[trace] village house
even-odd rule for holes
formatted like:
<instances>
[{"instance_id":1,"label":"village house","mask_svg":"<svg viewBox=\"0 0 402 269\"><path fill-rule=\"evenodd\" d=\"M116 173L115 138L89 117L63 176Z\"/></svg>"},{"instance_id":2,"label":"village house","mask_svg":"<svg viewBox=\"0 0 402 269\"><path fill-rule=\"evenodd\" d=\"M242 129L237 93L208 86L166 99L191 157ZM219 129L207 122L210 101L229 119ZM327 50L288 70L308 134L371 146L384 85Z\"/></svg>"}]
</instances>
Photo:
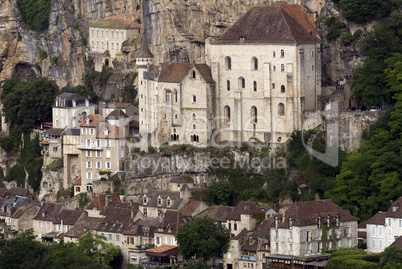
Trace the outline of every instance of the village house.
<instances>
[{"instance_id":1,"label":"village house","mask_svg":"<svg viewBox=\"0 0 402 269\"><path fill-rule=\"evenodd\" d=\"M168 210L174 211L178 211L188 202L191 197L191 190L186 186L188 185L183 185L180 192L163 191L159 191L153 190L147 193L143 194L139 202L139 208L142 213L147 217L155 218L159 218L163 217L163 214Z\"/></svg>"},{"instance_id":2,"label":"village house","mask_svg":"<svg viewBox=\"0 0 402 269\"><path fill-rule=\"evenodd\" d=\"M258 203L252 202L241 201L236 207L226 206L212 206L200 213L195 216L195 218L200 218L206 215L210 217L219 223L231 230L231 236L234 237L238 235L243 229L250 230L254 228L258 218L264 219L266 212L276 212L271 208L267 208L259 206Z\"/></svg>"},{"instance_id":3,"label":"village house","mask_svg":"<svg viewBox=\"0 0 402 269\"><path fill-rule=\"evenodd\" d=\"M93 234L95 233L95 231L102 222L104 218L98 218L85 216L84 218L83 218L72 227L68 232L64 233L64 237L63 238L65 243L71 242L78 243L78 239L85 235L85 234L89 232Z\"/></svg>"},{"instance_id":4,"label":"village house","mask_svg":"<svg viewBox=\"0 0 402 269\"><path fill-rule=\"evenodd\" d=\"M163 213L163 217L160 223L154 232L155 240L155 245L158 246L166 245L171 246L177 246L177 244L175 236L179 230L188 220L188 218L185 218L180 212L176 211L171 211L169 210Z\"/></svg>"},{"instance_id":5,"label":"village house","mask_svg":"<svg viewBox=\"0 0 402 269\"><path fill-rule=\"evenodd\" d=\"M105 18L105 19L90 23L89 28L89 39L90 51L88 51L88 56L94 60L95 66L95 70L101 72L103 66L113 68L113 61L116 59L121 59L123 56L122 50L123 42L127 40L137 38L140 34L140 25L134 21L132 17L127 15L118 15Z\"/></svg>"},{"instance_id":6,"label":"village house","mask_svg":"<svg viewBox=\"0 0 402 269\"><path fill-rule=\"evenodd\" d=\"M63 154L62 149L62 134L65 130L62 128L49 128L51 129L47 129L44 133L44 140L39 143L43 146L43 151L42 149L41 154L44 156L43 161L43 165L46 166L58 159L61 159Z\"/></svg>"},{"instance_id":7,"label":"village house","mask_svg":"<svg viewBox=\"0 0 402 269\"><path fill-rule=\"evenodd\" d=\"M94 198L92 201L85 209L88 214L89 217L96 217L103 218L106 216L101 214L111 202L122 202L119 195L117 194L101 194Z\"/></svg>"},{"instance_id":8,"label":"village house","mask_svg":"<svg viewBox=\"0 0 402 269\"><path fill-rule=\"evenodd\" d=\"M28 189L24 188L17 187L13 187L9 189L5 188L0 188L0 202L16 196L26 197L30 198L34 198L34 196Z\"/></svg>"},{"instance_id":9,"label":"village house","mask_svg":"<svg viewBox=\"0 0 402 269\"><path fill-rule=\"evenodd\" d=\"M77 182L81 175L80 152L78 148L80 144L80 128L69 128L64 131L63 136L62 144L63 152L63 188L67 190L68 189L73 186L74 182ZM81 187L79 184L78 188L80 189ZM77 191L80 192L80 190Z\"/></svg>"},{"instance_id":10,"label":"village house","mask_svg":"<svg viewBox=\"0 0 402 269\"><path fill-rule=\"evenodd\" d=\"M39 209L40 205L38 202L33 201L30 197L15 196L8 199L4 200L0 202L0 219L4 220L4 225L0 227L1 233L3 233L5 238L14 238L20 233L33 228L33 223L32 219L37 213Z\"/></svg>"},{"instance_id":11,"label":"village house","mask_svg":"<svg viewBox=\"0 0 402 269\"><path fill-rule=\"evenodd\" d=\"M53 222L57 217L61 211L63 206L61 205L63 204L50 203L44 202L41 206L41 208L33 219L33 227L34 235L38 236L38 240L42 240L42 235L50 234L54 231Z\"/></svg>"},{"instance_id":12,"label":"village house","mask_svg":"<svg viewBox=\"0 0 402 269\"><path fill-rule=\"evenodd\" d=\"M156 227L160 224L161 220L158 218L148 218L144 220L139 220L130 226L124 233L125 247L126 255L129 259L129 263L135 265L140 265L142 261L146 260L146 250L153 247L155 242L154 239L154 234Z\"/></svg>"},{"instance_id":13,"label":"village house","mask_svg":"<svg viewBox=\"0 0 402 269\"><path fill-rule=\"evenodd\" d=\"M318 201L298 202L292 205L281 217L275 217L274 227L270 229L271 249L271 255L278 255L301 256L316 254L320 254L330 249L357 247L357 218L350 214L350 212L341 208L330 200L316 200Z\"/></svg>"},{"instance_id":14,"label":"village house","mask_svg":"<svg viewBox=\"0 0 402 269\"><path fill-rule=\"evenodd\" d=\"M396 239L402 235L402 198L397 199L399 200L394 201L386 212L382 212L380 211L371 218L366 222L367 244L367 253L378 253L384 251L385 248L393 244Z\"/></svg>"}]
</instances>

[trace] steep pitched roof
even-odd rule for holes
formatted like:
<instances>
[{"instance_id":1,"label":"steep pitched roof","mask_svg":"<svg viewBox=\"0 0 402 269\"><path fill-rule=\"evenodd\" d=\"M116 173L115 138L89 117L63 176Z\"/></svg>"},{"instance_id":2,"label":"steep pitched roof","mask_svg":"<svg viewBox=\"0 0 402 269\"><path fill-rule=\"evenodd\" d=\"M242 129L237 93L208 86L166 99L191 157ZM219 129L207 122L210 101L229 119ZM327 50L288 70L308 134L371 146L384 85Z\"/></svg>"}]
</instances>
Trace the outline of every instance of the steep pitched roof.
<instances>
[{"instance_id":1,"label":"steep pitched roof","mask_svg":"<svg viewBox=\"0 0 402 269\"><path fill-rule=\"evenodd\" d=\"M132 105L134 104L130 103L123 103L112 101L114 102L110 102L105 105L105 108L110 108L123 109L127 108Z\"/></svg>"},{"instance_id":2,"label":"steep pitched roof","mask_svg":"<svg viewBox=\"0 0 402 269\"><path fill-rule=\"evenodd\" d=\"M268 6L258 6L252 8L233 25L219 38L213 43L218 44L249 43L289 43L293 44L314 43L320 42L316 35L315 30L308 17L303 11L299 5L270 5Z\"/></svg>"},{"instance_id":3,"label":"steep pitched roof","mask_svg":"<svg viewBox=\"0 0 402 269\"><path fill-rule=\"evenodd\" d=\"M61 204L51 203L43 203L40 209L37 214L33 219L34 220L48 221L52 221L53 222L59 214L62 209L63 206Z\"/></svg>"},{"instance_id":4,"label":"steep pitched roof","mask_svg":"<svg viewBox=\"0 0 402 269\"><path fill-rule=\"evenodd\" d=\"M154 232L156 228L161 222L161 220L157 218L146 218L148 219L138 221L127 229L125 230L124 235L132 235L145 236L143 227L144 228L149 228L147 236L150 237L154 237Z\"/></svg>"},{"instance_id":5,"label":"steep pitched roof","mask_svg":"<svg viewBox=\"0 0 402 269\"><path fill-rule=\"evenodd\" d=\"M241 215L252 215L261 213L265 213L264 208L259 206L258 203L252 202L242 201L232 210L233 211L229 214L228 219L241 221Z\"/></svg>"},{"instance_id":6,"label":"steep pitched roof","mask_svg":"<svg viewBox=\"0 0 402 269\"><path fill-rule=\"evenodd\" d=\"M161 223L157 226L157 230L155 232L159 233L170 234L175 235L178 231L182 225L184 225L185 221L184 217L180 212L167 210L169 211L166 211Z\"/></svg>"},{"instance_id":7,"label":"steep pitched roof","mask_svg":"<svg viewBox=\"0 0 402 269\"><path fill-rule=\"evenodd\" d=\"M26 212L32 208L37 207L37 210L39 210L39 205L32 203L30 204L29 205L18 208L16 212L12 215L12 218L17 219L18 219L22 216L23 216L25 212Z\"/></svg>"},{"instance_id":8,"label":"steep pitched roof","mask_svg":"<svg viewBox=\"0 0 402 269\"><path fill-rule=\"evenodd\" d=\"M385 225L386 212L379 211L372 217L367 221L366 220L366 224Z\"/></svg>"},{"instance_id":9,"label":"steep pitched roof","mask_svg":"<svg viewBox=\"0 0 402 269\"><path fill-rule=\"evenodd\" d=\"M0 188L0 198L5 198L7 199L16 196L30 197L32 198L33 196L28 189L16 187L14 187L9 189L5 188Z\"/></svg>"},{"instance_id":10,"label":"steep pitched roof","mask_svg":"<svg viewBox=\"0 0 402 269\"><path fill-rule=\"evenodd\" d=\"M63 221L63 224L66 225L75 225L77 221L84 213L83 211L75 210L71 210L63 209L57 217L55 222L53 223L57 224L61 224L61 221Z\"/></svg>"},{"instance_id":11,"label":"steep pitched roof","mask_svg":"<svg viewBox=\"0 0 402 269\"><path fill-rule=\"evenodd\" d=\"M121 15L117 15L115 16L111 16L106 18L102 20L91 23L90 22L90 27L110 28L125 29L140 29L140 25L136 22L132 20L131 16Z\"/></svg>"},{"instance_id":12,"label":"steep pitched roof","mask_svg":"<svg viewBox=\"0 0 402 269\"><path fill-rule=\"evenodd\" d=\"M85 119L81 122L80 127L97 127L98 123L103 120L103 117L101 115L97 114L91 114L86 117L89 119L89 123L88 125L86 119Z\"/></svg>"},{"instance_id":13,"label":"steep pitched roof","mask_svg":"<svg viewBox=\"0 0 402 269\"><path fill-rule=\"evenodd\" d=\"M159 82L180 83L188 72L194 67L198 70L207 83L212 83L213 81L210 67L208 65L204 64L181 63L180 63L164 63L159 77Z\"/></svg>"},{"instance_id":14,"label":"steep pitched roof","mask_svg":"<svg viewBox=\"0 0 402 269\"><path fill-rule=\"evenodd\" d=\"M126 118L128 117L126 113L125 114L122 110L118 109L115 109L117 110L113 110L106 118L107 119L111 119L116 120L122 118Z\"/></svg>"},{"instance_id":15,"label":"steep pitched roof","mask_svg":"<svg viewBox=\"0 0 402 269\"><path fill-rule=\"evenodd\" d=\"M102 138L107 139L107 138L111 139L120 138L125 138L124 134L118 126L109 124L103 124L105 125L100 125L99 130L97 136L97 138ZM106 136L104 131L106 128L108 132Z\"/></svg>"},{"instance_id":16,"label":"steep pitched roof","mask_svg":"<svg viewBox=\"0 0 402 269\"><path fill-rule=\"evenodd\" d=\"M140 49L136 56L136 58L153 58L154 56L149 49L148 45L143 35L141 38L140 45Z\"/></svg>"},{"instance_id":17,"label":"steep pitched roof","mask_svg":"<svg viewBox=\"0 0 402 269\"><path fill-rule=\"evenodd\" d=\"M45 134L52 135L61 135L63 133L64 129L65 128L49 128L51 129L47 129L45 132Z\"/></svg>"},{"instance_id":18,"label":"steep pitched roof","mask_svg":"<svg viewBox=\"0 0 402 269\"><path fill-rule=\"evenodd\" d=\"M118 194L100 194L102 195L98 195L86 208L87 210L91 210L95 208L99 210L103 210L105 206L105 200L107 195L111 195L111 202L121 202L120 197Z\"/></svg>"},{"instance_id":19,"label":"steep pitched roof","mask_svg":"<svg viewBox=\"0 0 402 269\"><path fill-rule=\"evenodd\" d=\"M218 222L226 222L229 216L233 210L233 207L228 206L214 205L194 216L194 218L201 218L205 216L208 216Z\"/></svg>"},{"instance_id":20,"label":"steep pitched roof","mask_svg":"<svg viewBox=\"0 0 402 269\"><path fill-rule=\"evenodd\" d=\"M391 247L395 247L402 248L402 236L400 236L389 246Z\"/></svg>"},{"instance_id":21,"label":"steep pitched roof","mask_svg":"<svg viewBox=\"0 0 402 269\"><path fill-rule=\"evenodd\" d=\"M203 201L199 200L193 200L189 201L184 205L180 211L181 214L183 214L183 216L192 216L192 214L200 205Z\"/></svg>"},{"instance_id":22,"label":"steep pitched roof","mask_svg":"<svg viewBox=\"0 0 402 269\"><path fill-rule=\"evenodd\" d=\"M103 214L106 216L96 230L99 231L105 232L122 233L131 225L132 221L132 216L134 216L138 213L139 209L112 207L108 207Z\"/></svg>"},{"instance_id":23,"label":"steep pitched roof","mask_svg":"<svg viewBox=\"0 0 402 269\"><path fill-rule=\"evenodd\" d=\"M279 227L284 228L289 228L289 218L292 218L294 227L295 226L317 225L317 219L321 216L322 224L327 223L327 217L330 216L330 222L335 222L336 215L339 215L340 222L347 221L356 221L359 219L352 215L348 210L344 210L336 204L328 199L325 200L310 201L304 202L299 202L292 205L285 213L285 221L279 224Z\"/></svg>"},{"instance_id":24,"label":"steep pitched roof","mask_svg":"<svg viewBox=\"0 0 402 269\"><path fill-rule=\"evenodd\" d=\"M75 226L63 235L66 236L74 238L78 238L82 236L87 232L90 230L96 230L98 226L102 223L103 219L103 218L84 217L83 219L74 225Z\"/></svg>"},{"instance_id":25,"label":"steep pitched roof","mask_svg":"<svg viewBox=\"0 0 402 269\"><path fill-rule=\"evenodd\" d=\"M397 200L393 202L387 211L385 215L386 217L397 218L402 218L402 197Z\"/></svg>"}]
</instances>

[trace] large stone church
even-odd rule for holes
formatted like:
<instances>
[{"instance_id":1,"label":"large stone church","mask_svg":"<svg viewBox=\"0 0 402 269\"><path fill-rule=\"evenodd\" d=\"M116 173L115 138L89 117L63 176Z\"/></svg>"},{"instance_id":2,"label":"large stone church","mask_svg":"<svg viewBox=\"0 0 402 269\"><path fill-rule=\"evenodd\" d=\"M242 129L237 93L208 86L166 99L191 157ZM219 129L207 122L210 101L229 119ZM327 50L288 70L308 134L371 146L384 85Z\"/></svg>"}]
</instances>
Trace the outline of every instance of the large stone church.
<instances>
[{"instance_id":1,"label":"large stone church","mask_svg":"<svg viewBox=\"0 0 402 269\"><path fill-rule=\"evenodd\" d=\"M315 32L313 15L308 16L299 5L270 5L266 6L253 7L221 36L205 45L208 57L205 61L210 64L174 63L165 63L158 66L153 65L153 56L143 38L141 42L141 48L136 61L138 67L140 135L149 134L152 145L156 146L167 142L171 144L192 144L201 146L228 141L238 143L251 141L256 142L284 143L294 130L301 130L305 113L319 109L321 93L321 68L320 41Z\"/></svg>"}]
</instances>

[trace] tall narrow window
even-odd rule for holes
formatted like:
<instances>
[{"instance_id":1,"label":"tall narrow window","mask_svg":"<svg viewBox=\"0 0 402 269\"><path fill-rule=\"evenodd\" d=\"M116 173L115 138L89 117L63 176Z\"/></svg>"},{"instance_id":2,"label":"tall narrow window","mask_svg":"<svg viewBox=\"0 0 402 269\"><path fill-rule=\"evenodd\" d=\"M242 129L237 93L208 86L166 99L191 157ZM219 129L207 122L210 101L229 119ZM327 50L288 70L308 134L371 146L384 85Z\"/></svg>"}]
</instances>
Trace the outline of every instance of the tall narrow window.
<instances>
[{"instance_id":1,"label":"tall narrow window","mask_svg":"<svg viewBox=\"0 0 402 269\"><path fill-rule=\"evenodd\" d=\"M230 122L231 118L230 112L231 114L230 107L226 105L224 108L224 114L225 122Z\"/></svg>"},{"instance_id":2,"label":"tall narrow window","mask_svg":"<svg viewBox=\"0 0 402 269\"><path fill-rule=\"evenodd\" d=\"M193 124L193 130L196 130L196 126L197 125Z\"/></svg>"},{"instance_id":3,"label":"tall narrow window","mask_svg":"<svg viewBox=\"0 0 402 269\"><path fill-rule=\"evenodd\" d=\"M257 82L255 81L253 81L253 90L256 91L257 91Z\"/></svg>"},{"instance_id":4,"label":"tall narrow window","mask_svg":"<svg viewBox=\"0 0 402 269\"><path fill-rule=\"evenodd\" d=\"M283 59L284 55L284 50L282 48L281 52L281 56Z\"/></svg>"},{"instance_id":5,"label":"tall narrow window","mask_svg":"<svg viewBox=\"0 0 402 269\"><path fill-rule=\"evenodd\" d=\"M196 73L193 69L192 74L192 78L196 78Z\"/></svg>"},{"instance_id":6,"label":"tall narrow window","mask_svg":"<svg viewBox=\"0 0 402 269\"><path fill-rule=\"evenodd\" d=\"M253 57L252 60L252 70L258 70L258 59L255 57Z\"/></svg>"},{"instance_id":7,"label":"tall narrow window","mask_svg":"<svg viewBox=\"0 0 402 269\"><path fill-rule=\"evenodd\" d=\"M279 116L284 116L285 114L285 108L283 103L279 103L278 108L278 112Z\"/></svg>"},{"instance_id":8,"label":"tall narrow window","mask_svg":"<svg viewBox=\"0 0 402 269\"><path fill-rule=\"evenodd\" d=\"M283 85L281 85L281 92L284 93L285 93L285 86Z\"/></svg>"},{"instance_id":9,"label":"tall narrow window","mask_svg":"<svg viewBox=\"0 0 402 269\"><path fill-rule=\"evenodd\" d=\"M227 91L230 91L230 80L227 80Z\"/></svg>"},{"instance_id":10,"label":"tall narrow window","mask_svg":"<svg viewBox=\"0 0 402 269\"><path fill-rule=\"evenodd\" d=\"M273 52L273 58L277 57L276 56L276 54L274 50Z\"/></svg>"},{"instance_id":11,"label":"tall narrow window","mask_svg":"<svg viewBox=\"0 0 402 269\"><path fill-rule=\"evenodd\" d=\"M281 64L281 72L284 72L285 70L284 64Z\"/></svg>"},{"instance_id":12,"label":"tall narrow window","mask_svg":"<svg viewBox=\"0 0 402 269\"><path fill-rule=\"evenodd\" d=\"M245 79L242 77L240 77L239 80L239 89L244 89L245 87Z\"/></svg>"},{"instance_id":13,"label":"tall narrow window","mask_svg":"<svg viewBox=\"0 0 402 269\"><path fill-rule=\"evenodd\" d=\"M177 97L177 91L175 88L174 93L175 102L177 102L178 98Z\"/></svg>"},{"instance_id":14,"label":"tall narrow window","mask_svg":"<svg viewBox=\"0 0 402 269\"><path fill-rule=\"evenodd\" d=\"M231 59L228 55L225 59L225 63L226 67L227 70L231 70Z\"/></svg>"},{"instance_id":15,"label":"tall narrow window","mask_svg":"<svg viewBox=\"0 0 402 269\"><path fill-rule=\"evenodd\" d=\"M251 111L251 117L253 122L257 122L258 115L257 114L257 108L254 106L252 106Z\"/></svg>"},{"instance_id":16,"label":"tall narrow window","mask_svg":"<svg viewBox=\"0 0 402 269\"><path fill-rule=\"evenodd\" d=\"M272 83L272 89L275 89L275 83Z\"/></svg>"},{"instance_id":17,"label":"tall narrow window","mask_svg":"<svg viewBox=\"0 0 402 269\"><path fill-rule=\"evenodd\" d=\"M196 100L196 96L194 95L192 95L192 100L195 104Z\"/></svg>"}]
</instances>

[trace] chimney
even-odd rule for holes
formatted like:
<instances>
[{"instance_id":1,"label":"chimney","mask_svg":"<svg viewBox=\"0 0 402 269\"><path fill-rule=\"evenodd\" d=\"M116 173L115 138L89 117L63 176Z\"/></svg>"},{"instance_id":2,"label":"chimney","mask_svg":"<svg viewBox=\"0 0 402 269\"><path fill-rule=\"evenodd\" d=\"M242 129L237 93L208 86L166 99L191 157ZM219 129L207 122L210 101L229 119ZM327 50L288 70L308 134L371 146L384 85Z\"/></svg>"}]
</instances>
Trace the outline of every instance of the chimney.
<instances>
[{"instance_id":1,"label":"chimney","mask_svg":"<svg viewBox=\"0 0 402 269\"><path fill-rule=\"evenodd\" d=\"M112 196L110 195L106 195L105 198L105 206L108 206L110 203L112 199Z\"/></svg>"}]
</instances>

